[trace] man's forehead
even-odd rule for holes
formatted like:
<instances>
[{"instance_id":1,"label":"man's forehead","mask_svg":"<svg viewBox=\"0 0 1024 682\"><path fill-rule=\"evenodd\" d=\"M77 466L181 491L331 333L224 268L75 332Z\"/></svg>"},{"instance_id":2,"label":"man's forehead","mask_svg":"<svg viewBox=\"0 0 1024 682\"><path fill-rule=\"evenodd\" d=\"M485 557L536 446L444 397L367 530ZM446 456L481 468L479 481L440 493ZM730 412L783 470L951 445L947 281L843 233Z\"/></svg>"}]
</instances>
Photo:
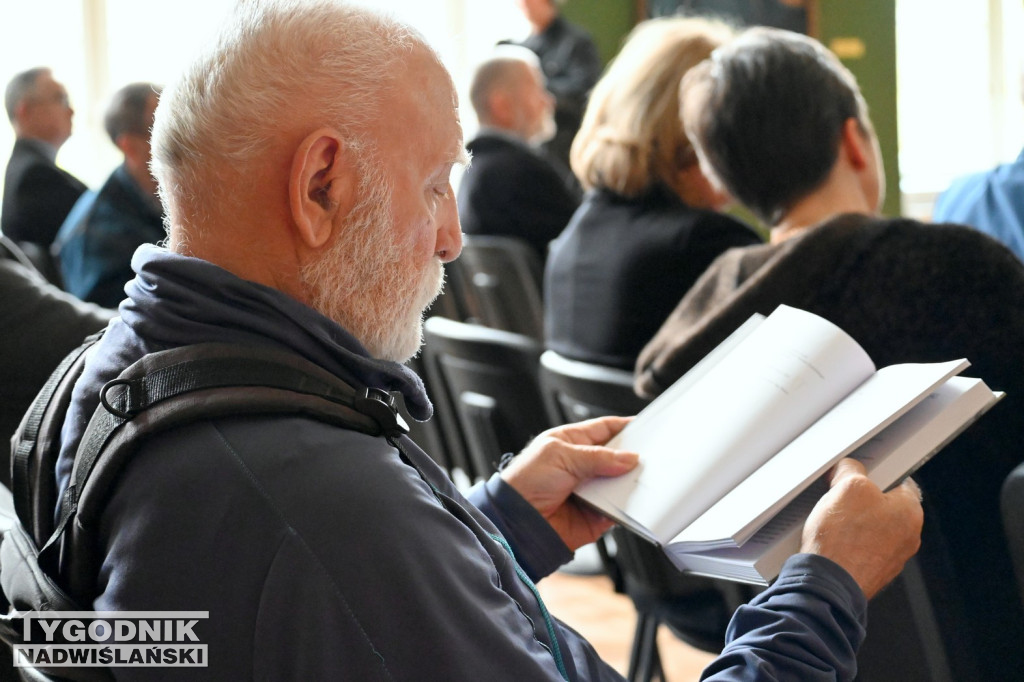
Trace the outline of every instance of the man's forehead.
<instances>
[{"instance_id":1,"label":"man's forehead","mask_svg":"<svg viewBox=\"0 0 1024 682\"><path fill-rule=\"evenodd\" d=\"M60 89L64 87L54 79L51 73L47 72L44 72L37 77L33 85L36 90L41 91L48 91Z\"/></svg>"},{"instance_id":2,"label":"man's forehead","mask_svg":"<svg viewBox=\"0 0 1024 682\"><path fill-rule=\"evenodd\" d=\"M409 56L408 68L404 82L396 83L400 96L404 96L411 105L419 109L422 114L432 122L437 134L441 136L443 142L451 142L453 155L458 150L463 150L463 141L461 124L459 116L459 101L453 80L449 72L431 51L424 47Z\"/></svg>"}]
</instances>

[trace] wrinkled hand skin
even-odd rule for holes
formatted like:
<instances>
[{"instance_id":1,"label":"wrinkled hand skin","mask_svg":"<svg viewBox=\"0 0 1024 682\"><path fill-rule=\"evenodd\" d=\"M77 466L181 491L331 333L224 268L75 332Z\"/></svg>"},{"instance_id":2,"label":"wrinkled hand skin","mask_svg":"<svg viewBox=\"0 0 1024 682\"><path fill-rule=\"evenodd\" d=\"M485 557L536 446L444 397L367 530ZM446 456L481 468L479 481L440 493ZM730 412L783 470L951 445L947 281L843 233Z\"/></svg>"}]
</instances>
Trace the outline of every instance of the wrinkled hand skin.
<instances>
[{"instance_id":1,"label":"wrinkled hand skin","mask_svg":"<svg viewBox=\"0 0 1024 682\"><path fill-rule=\"evenodd\" d=\"M609 448L603 446L630 421L630 417L603 417L547 430L534 439L502 472L502 477L548 521L568 547L573 550L594 541L614 524L608 519L576 502L571 496L572 491L583 481L599 476L617 476L632 470L638 464L638 454Z\"/></svg>"},{"instance_id":2,"label":"wrinkled hand skin","mask_svg":"<svg viewBox=\"0 0 1024 682\"><path fill-rule=\"evenodd\" d=\"M905 564L919 549L923 519L920 490L911 479L885 494L866 477L863 464L851 459L843 459L833 468L830 490L821 499L809 515L803 531L801 551L817 554L830 559L848 571L869 599L897 576Z\"/></svg>"}]
</instances>

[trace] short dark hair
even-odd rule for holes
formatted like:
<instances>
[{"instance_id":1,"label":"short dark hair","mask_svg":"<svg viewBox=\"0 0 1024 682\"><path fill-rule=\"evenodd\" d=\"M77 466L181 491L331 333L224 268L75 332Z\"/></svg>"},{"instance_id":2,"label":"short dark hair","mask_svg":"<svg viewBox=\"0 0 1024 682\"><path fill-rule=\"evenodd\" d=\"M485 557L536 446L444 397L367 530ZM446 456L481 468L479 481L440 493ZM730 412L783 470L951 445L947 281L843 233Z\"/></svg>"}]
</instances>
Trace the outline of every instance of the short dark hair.
<instances>
[{"instance_id":1,"label":"short dark hair","mask_svg":"<svg viewBox=\"0 0 1024 682\"><path fill-rule=\"evenodd\" d=\"M683 118L688 135L716 181L770 226L778 223L790 206L822 184L835 164L844 122L854 117L866 132L870 127L866 106L853 76L826 47L806 36L778 29L756 28L745 31L734 41L716 50L708 61L691 71L683 81Z\"/></svg>"},{"instance_id":2,"label":"short dark hair","mask_svg":"<svg viewBox=\"0 0 1024 682\"><path fill-rule=\"evenodd\" d=\"M139 82L127 85L116 92L111 99L104 116L104 126L112 142L116 143L119 136L127 133L148 137L152 122L146 115L147 104L151 96L158 96L161 88L151 83Z\"/></svg>"},{"instance_id":3,"label":"short dark hair","mask_svg":"<svg viewBox=\"0 0 1024 682\"><path fill-rule=\"evenodd\" d=\"M40 76L50 72L49 67L36 67L17 74L9 81L5 91L5 107L9 120L13 123L17 106L21 101L31 94Z\"/></svg>"}]
</instances>

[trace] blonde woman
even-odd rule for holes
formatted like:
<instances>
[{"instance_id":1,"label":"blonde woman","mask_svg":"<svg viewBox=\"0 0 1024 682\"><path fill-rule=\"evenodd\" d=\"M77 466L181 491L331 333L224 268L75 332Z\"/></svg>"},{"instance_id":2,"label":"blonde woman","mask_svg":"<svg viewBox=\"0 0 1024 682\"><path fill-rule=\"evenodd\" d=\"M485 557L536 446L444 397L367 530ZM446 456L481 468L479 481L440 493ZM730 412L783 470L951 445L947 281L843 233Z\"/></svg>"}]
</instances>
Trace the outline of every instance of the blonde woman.
<instances>
[{"instance_id":1,"label":"blonde woman","mask_svg":"<svg viewBox=\"0 0 1024 682\"><path fill-rule=\"evenodd\" d=\"M624 47L595 88L571 153L572 169L588 193L563 233L551 245L545 279L547 346L570 358L632 370L637 356L697 278L718 255L730 247L759 243L757 234L738 221L715 211L726 201L702 176L695 154L682 129L679 117L679 85L684 74L732 36L724 24L693 18L663 18L641 23L630 35Z\"/></svg>"}]
</instances>

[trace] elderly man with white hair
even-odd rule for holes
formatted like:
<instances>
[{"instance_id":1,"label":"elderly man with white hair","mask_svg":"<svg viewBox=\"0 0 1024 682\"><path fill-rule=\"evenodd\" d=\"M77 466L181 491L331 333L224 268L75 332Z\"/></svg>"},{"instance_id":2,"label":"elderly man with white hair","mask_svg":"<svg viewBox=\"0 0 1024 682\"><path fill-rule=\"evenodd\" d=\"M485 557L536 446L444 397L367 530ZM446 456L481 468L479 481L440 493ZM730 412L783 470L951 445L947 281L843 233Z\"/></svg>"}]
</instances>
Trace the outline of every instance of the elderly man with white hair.
<instances>
[{"instance_id":1,"label":"elderly man with white hair","mask_svg":"<svg viewBox=\"0 0 1024 682\"><path fill-rule=\"evenodd\" d=\"M547 90L537 57L524 47L501 45L475 69L470 88L470 99L481 128L467 146L473 160L458 187L457 202L462 228L466 234L508 236L521 239L533 249L542 264L546 259L549 242L560 234L579 204L579 189L567 168L558 168L537 146L554 135L553 98Z\"/></svg>"},{"instance_id":2,"label":"elderly man with white hair","mask_svg":"<svg viewBox=\"0 0 1024 682\"><path fill-rule=\"evenodd\" d=\"M96 549L102 565L80 600L101 611L208 611L208 667L189 669L189 679L356 680L621 680L580 636L547 613L533 585L610 526L574 503L569 494L582 479L622 474L636 465L636 455L601 446L627 423L626 418L605 418L544 432L502 471L464 498L428 456L403 435L395 448L385 439L299 415L249 415L210 418L160 433L139 444L106 504ZM218 42L163 92L153 132L154 169L169 219L169 245L139 247L121 313L89 356L66 419L57 479L65 488L86 418L97 408L101 387L130 363L158 350L215 342L289 352L349 384L401 392L414 417L425 419L431 411L420 380L400 363L419 348L422 312L441 287L443 264L459 256L461 235L449 174L464 158L455 91L436 54L410 29L371 12L327 0L242 2ZM807 528L806 551L788 563L776 585L738 615L731 650L748 651L763 667L800 679L831 679L837 669L847 676L863 630L863 602L892 578L915 549L922 519L918 499L909 487L883 494L846 461ZM122 668L119 679L146 672L144 668ZM718 673L719 679L738 679L734 669Z\"/></svg>"}]
</instances>

